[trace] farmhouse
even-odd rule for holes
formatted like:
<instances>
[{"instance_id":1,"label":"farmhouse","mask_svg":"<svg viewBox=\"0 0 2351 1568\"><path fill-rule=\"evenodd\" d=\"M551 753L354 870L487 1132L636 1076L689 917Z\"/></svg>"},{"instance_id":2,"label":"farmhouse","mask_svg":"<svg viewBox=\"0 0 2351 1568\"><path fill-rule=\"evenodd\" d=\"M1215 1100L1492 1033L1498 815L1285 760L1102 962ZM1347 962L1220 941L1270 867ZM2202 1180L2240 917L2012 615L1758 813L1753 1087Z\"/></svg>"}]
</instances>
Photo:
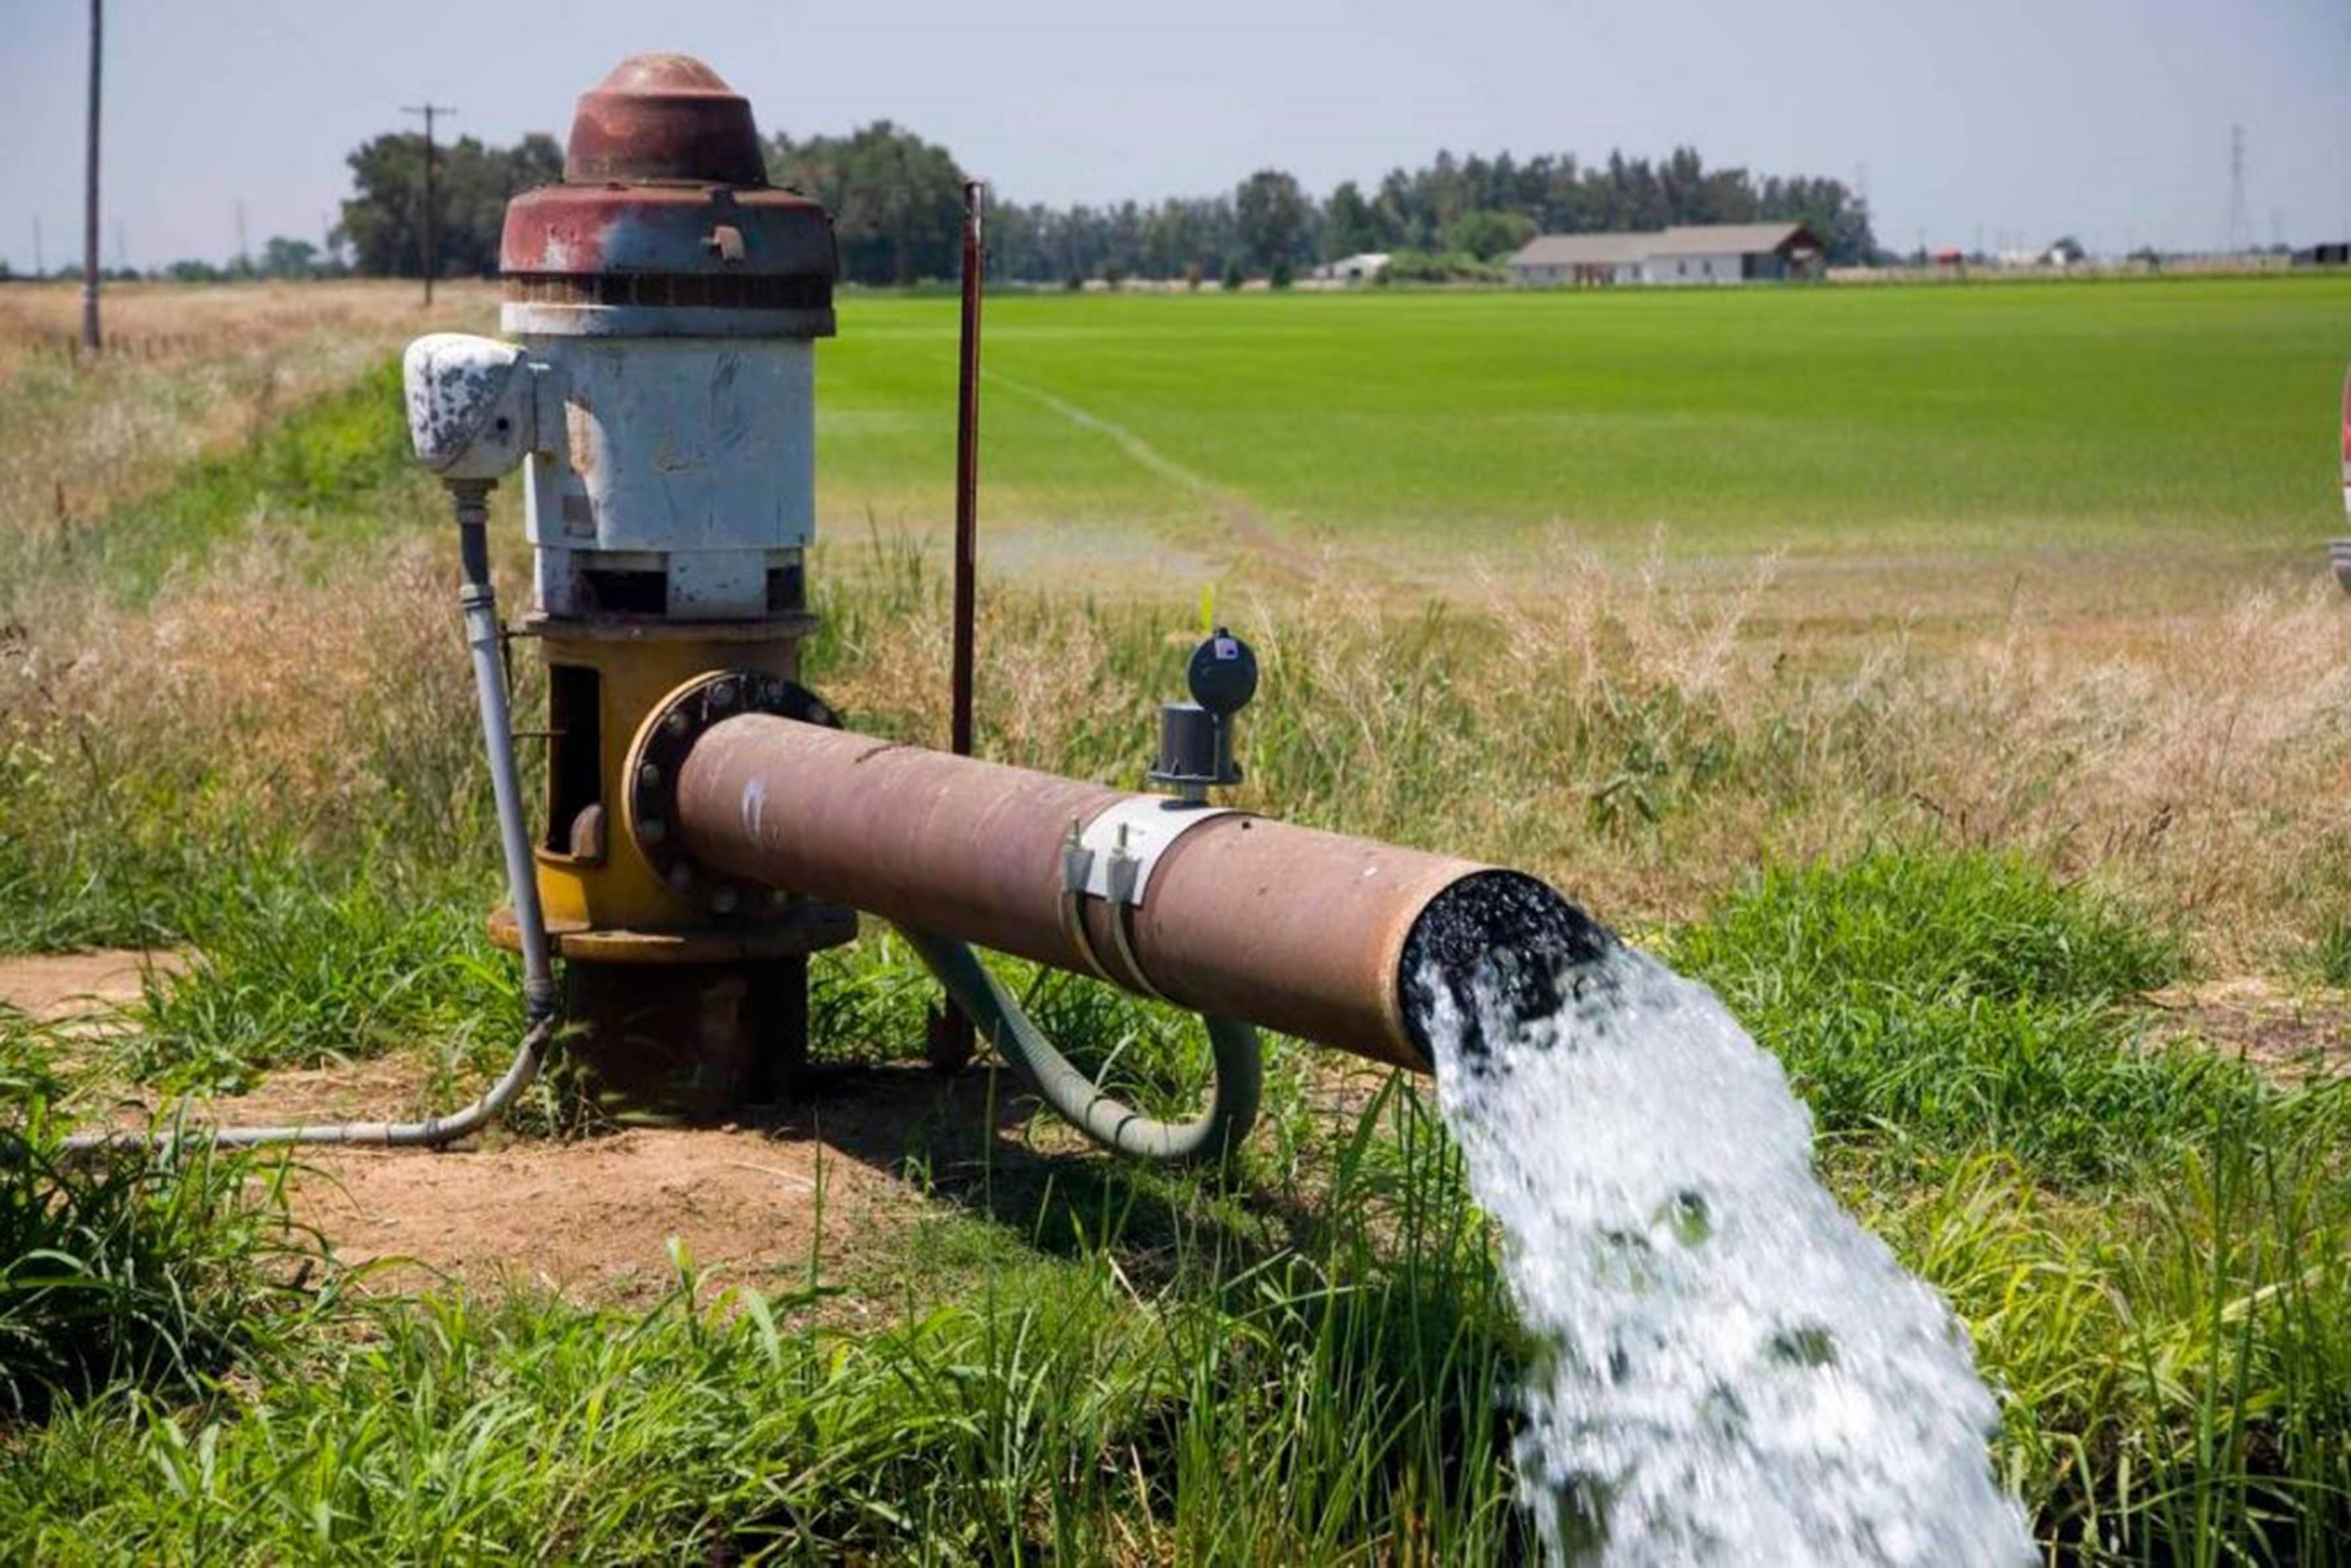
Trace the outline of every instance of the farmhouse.
<instances>
[{"instance_id":1,"label":"farmhouse","mask_svg":"<svg viewBox=\"0 0 2351 1568\"><path fill-rule=\"evenodd\" d=\"M1512 282L1523 285L1648 283L1655 284L1731 283L1809 277L1818 274L1823 251L1821 242L1804 225L1785 222L1724 225L1680 225L1659 231L1538 235L1506 263Z\"/></svg>"},{"instance_id":2,"label":"farmhouse","mask_svg":"<svg viewBox=\"0 0 2351 1568\"><path fill-rule=\"evenodd\" d=\"M1359 253L1317 267L1310 275L1311 280L1353 285L1375 282L1387 267L1390 259L1390 253Z\"/></svg>"}]
</instances>

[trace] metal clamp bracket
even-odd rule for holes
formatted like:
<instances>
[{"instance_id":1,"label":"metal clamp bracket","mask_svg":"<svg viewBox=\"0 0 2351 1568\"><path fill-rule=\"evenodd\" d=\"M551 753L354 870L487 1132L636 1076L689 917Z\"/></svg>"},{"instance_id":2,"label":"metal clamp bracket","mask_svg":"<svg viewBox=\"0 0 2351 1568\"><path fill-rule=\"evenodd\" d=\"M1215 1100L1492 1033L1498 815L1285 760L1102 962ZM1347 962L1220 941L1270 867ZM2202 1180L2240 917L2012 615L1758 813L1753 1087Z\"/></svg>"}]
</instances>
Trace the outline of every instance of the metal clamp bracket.
<instances>
[{"instance_id":1,"label":"metal clamp bracket","mask_svg":"<svg viewBox=\"0 0 2351 1568\"><path fill-rule=\"evenodd\" d=\"M1158 999L1165 999L1143 970L1129 932L1130 911L1141 905L1153 868L1183 833L1208 820L1238 812L1178 798L1135 796L1124 799L1083 825L1073 822L1062 852L1061 918L1066 936L1091 969L1103 980L1128 984ZM1083 900L1090 895L1108 904L1112 936L1125 978L1123 983L1096 951L1083 918Z\"/></svg>"},{"instance_id":2,"label":"metal clamp bracket","mask_svg":"<svg viewBox=\"0 0 2351 1568\"><path fill-rule=\"evenodd\" d=\"M1155 865L1185 832L1214 818L1239 813L1229 808L1202 804L1171 797L1132 795L1098 814L1080 830L1064 853L1064 883L1072 891L1128 906L1141 905Z\"/></svg>"}]
</instances>

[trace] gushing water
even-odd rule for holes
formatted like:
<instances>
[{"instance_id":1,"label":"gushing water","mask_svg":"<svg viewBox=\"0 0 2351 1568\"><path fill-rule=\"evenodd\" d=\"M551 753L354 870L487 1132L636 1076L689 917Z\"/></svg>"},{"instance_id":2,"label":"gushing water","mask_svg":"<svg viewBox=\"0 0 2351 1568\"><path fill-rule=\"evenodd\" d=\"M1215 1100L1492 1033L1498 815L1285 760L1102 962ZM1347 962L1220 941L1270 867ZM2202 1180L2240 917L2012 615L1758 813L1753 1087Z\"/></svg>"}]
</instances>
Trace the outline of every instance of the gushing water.
<instances>
[{"instance_id":1,"label":"gushing water","mask_svg":"<svg viewBox=\"0 0 2351 1568\"><path fill-rule=\"evenodd\" d=\"M1560 987L1557 1011L1529 1018L1523 980L1489 967L1465 985L1426 975L1416 991L1423 1032L1436 1052L1441 1110L1464 1154L1473 1193L1501 1227L1516 1305L1547 1352L1530 1374L1518 1459L1523 1493L1552 1562L1620 1564L2015 1564L2033 1558L2022 1511L1996 1487L1986 1450L1997 1408L1974 1374L1965 1333L1938 1294L1903 1270L1886 1247L1840 1208L1813 1174L1811 1120L1775 1059L1757 1047L1709 991L1614 943Z\"/></svg>"}]
</instances>

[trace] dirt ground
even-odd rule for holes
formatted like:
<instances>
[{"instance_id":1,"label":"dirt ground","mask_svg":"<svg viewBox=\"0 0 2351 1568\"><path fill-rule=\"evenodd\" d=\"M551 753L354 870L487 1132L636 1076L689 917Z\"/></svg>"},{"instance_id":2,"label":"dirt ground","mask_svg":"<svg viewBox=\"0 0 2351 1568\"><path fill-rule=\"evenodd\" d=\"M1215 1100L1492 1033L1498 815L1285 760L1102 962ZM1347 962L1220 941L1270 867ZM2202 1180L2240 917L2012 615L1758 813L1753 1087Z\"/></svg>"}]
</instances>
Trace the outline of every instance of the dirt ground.
<instances>
[{"instance_id":1,"label":"dirt ground","mask_svg":"<svg viewBox=\"0 0 2351 1568\"><path fill-rule=\"evenodd\" d=\"M733 1124L699 1127L634 1127L566 1140L521 1139L496 1133L451 1152L301 1148L289 1187L294 1216L382 1289L412 1290L444 1281L551 1291L577 1300L643 1304L674 1285L673 1242L711 1284L789 1289L816 1273L828 1284L894 1273L909 1228L928 1215L950 1212L978 1157L987 1114L986 1075L976 1072L950 1082L911 1067L843 1071L793 1105L752 1109ZM411 1115L422 1097L426 1066L408 1057L275 1075L251 1093L214 1103L208 1113L225 1121L253 1123ZM991 1152L1012 1165L1029 1160L1015 1143ZM840 1304L852 1317L867 1310L853 1295ZM998 1115L1005 1136L1014 1133L1008 1104Z\"/></svg>"},{"instance_id":2,"label":"dirt ground","mask_svg":"<svg viewBox=\"0 0 2351 1568\"><path fill-rule=\"evenodd\" d=\"M104 1012L107 1009L139 999L143 975L152 967L175 967L183 961L173 954L120 949L105 949L65 955L0 956L0 1003L17 1009L37 1022L52 1023Z\"/></svg>"},{"instance_id":3,"label":"dirt ground","mask_svg":"<svg viewBox=\"0 0 2351 1568\"><path fill-rule=\"evenodd\" d=\"M2156 1032L2163 1036L2189 1035L2223 1051L2239 1054L2275 1078L2287 1082L2351 1073L2351 997L2335 991L2302 992L2263 977L2243 977L2166 990L2148 998L2159 1013Z\"/></svg>"},{"instance_id":4,"label":"dirt ground","mask_svg":"<svg viewBox=\"0 0 2351 1568\"><path fill-rule=\"evenodd\" d=\"M1064 1134L1034 1134L1009 1079L973 1071L951 1081L906 1066L839 1071L794 1104L755 1110L731 1124L697 1128L639 1127L568 1140L525 1139L500 1133L453 1152L303 1148L290 1155L292 1213L377 1288L411 1291L444 1281L544 1290L583 1301L642 1305L673 1287L674 1243L712 1284L789 1290L810 1277L872 1285L904 1273L911 1233L925 1218L962 1212L1033 1215L1038 1194L1054 1183L1074 1190L1092 1157ZM2351 996L2293 991L2272 981L2242 977L2167 991L2151 998L2155 1038L2189 1035L2286 1078L2351 1071ZM410 1117L428 1097L431 1063L405 1053L342 1066L277 1072L255 1090L191 1113L227 1124ZM0 1001L52 1022L137 998L142 965L178 962L173 955L108 951L0 960ZM892 1291L852 1287L824 1309L849 1320L893 1309ZM152 1110L140 1096L114 1108L127 1124L142 1124Z\"/></svg>"},{"instance_id":5,"label":"dirt ground","mask_svg":"<svg viewBox=\"0 0 2351 1568\"><path fill-rule=\"evenodd\" d=\"M924 1197L892 1171L844 1152L810 1128L735 1126L705 1129L638 1129L572 1142L517 1143L454 1153L303 1150L292 1196L296 1218L328 1237L343 1262L378 1265L375 1279L394 1289L420 1288L440 1280L549 1290L576 1299L641 1303L673 1286L672 1241L716 1284L747 1283L768 1290L806 1279L812 1264L828 1282L857 1268L922 1214Z\"/></svg>"}]
</instances>

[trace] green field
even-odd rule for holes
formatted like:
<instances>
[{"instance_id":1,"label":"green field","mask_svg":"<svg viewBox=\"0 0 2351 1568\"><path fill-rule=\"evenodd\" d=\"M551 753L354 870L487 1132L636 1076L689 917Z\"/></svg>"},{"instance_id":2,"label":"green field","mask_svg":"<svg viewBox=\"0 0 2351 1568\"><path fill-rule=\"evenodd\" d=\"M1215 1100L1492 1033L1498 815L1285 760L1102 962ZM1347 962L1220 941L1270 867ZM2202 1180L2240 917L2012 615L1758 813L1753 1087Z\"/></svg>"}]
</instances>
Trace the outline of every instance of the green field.
<instances>
[{"instance_id":1,"label":"green field","mask_svg":"<svg viewBox=\"0 0 2351 1568\"><path fill-rule=\"evenodd\" d=\"M2334 525L2335 397L2351 346L2351 278L2326 277L1891 289L998 298L987 318L986 507L998 529L1049 531L1055 549L1112 549L1134 532L1214 550L1236 515L1287 541L1374 546L1407 574L1438 573L1463 546L1501 551L1554 525L1600 546L1643 545L1662 527L1668 551L2031 549L2176 536L2226 552L2304 545ZM946 515L952 452L954 301L867 298L844 303L840 339L820 348L823 494L829 518L930 527Z\"/></svg>"}]
</instances>

